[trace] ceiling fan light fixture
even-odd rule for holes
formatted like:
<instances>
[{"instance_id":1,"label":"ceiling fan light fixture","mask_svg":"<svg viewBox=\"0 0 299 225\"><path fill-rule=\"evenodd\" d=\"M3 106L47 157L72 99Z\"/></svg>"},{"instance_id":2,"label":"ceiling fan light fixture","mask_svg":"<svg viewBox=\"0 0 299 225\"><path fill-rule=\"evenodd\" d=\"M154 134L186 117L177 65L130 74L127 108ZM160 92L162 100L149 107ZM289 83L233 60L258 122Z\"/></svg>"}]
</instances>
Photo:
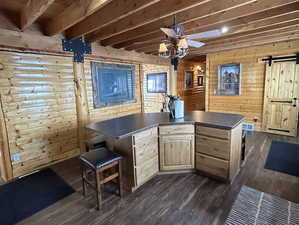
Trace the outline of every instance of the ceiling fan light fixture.
<instances>
[{"instance_id":1,"label":"ceiling fan light fixture","mask_svg":"<svg viewBox=\"0 0 299 225\"><path fill-rule=\"evenodd\" d=\"M168 51L167 47L165 43L160 43L159 48L159 53L163 53L168 52Z\"/></svg>"},{"instance_id":2,"label":"ceiling fan light fixture","mask_svg":"<svg viewBox=\"0 0 299 225\"><path fill-rule=\"evenodd\" d=\"M182 39L180 39L177 46L179 47L177 48L181 48L186 49L188 48L188 44L186 39L184 38Z\"/></svg>"}]
</instances>

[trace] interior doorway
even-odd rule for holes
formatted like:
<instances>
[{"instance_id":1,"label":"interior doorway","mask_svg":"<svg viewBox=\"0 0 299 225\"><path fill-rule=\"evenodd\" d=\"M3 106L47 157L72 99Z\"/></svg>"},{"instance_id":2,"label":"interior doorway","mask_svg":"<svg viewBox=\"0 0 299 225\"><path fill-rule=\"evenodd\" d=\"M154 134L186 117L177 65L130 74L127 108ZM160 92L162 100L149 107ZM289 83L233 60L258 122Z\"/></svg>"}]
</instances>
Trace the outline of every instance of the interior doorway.
<instances>
[{"instance_id":1,"label":"interior doorway","mask_svg":"<svg viewBox=\"0 0 299 225\"><path fill-rule=\"evenodd\" d=\"M264 131L271 133L290 136L297 136L298 127L299 95L299 64L296 64L296 61L273 61L270 66L267 62L266 71L265 89L264 100L264 104L263 127Z\"/></svg>"}]
</instances>

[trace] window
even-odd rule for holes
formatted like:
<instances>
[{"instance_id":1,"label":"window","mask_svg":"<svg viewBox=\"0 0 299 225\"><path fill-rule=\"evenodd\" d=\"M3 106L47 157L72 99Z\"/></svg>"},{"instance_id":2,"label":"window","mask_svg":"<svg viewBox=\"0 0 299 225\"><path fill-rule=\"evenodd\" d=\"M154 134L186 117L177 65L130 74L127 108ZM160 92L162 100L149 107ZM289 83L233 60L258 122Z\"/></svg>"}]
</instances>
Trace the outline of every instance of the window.
<instances>
[{"instance_id":1,"label":"window","mask_svg":"<svg viewBox=\"0 0 299 225\"><path fill-rule=\"evenodd\" d=\"M167 91L167 73L155 73L153 74L147 74L147 92L150 93L166 93Z\"/></svg>"},{"instance_id":2,"label":"window","mask_svg":"<svg viewBox=\"0 0 299 225\"><path fill-rule=\"evenodd\" d=\"M115 64L101 63L95 62L91 62L92 72L93 93L94 107L99 108L116 105L132 103L136 102L135 97L135 65Z\"/></svg>"}]
</instances>

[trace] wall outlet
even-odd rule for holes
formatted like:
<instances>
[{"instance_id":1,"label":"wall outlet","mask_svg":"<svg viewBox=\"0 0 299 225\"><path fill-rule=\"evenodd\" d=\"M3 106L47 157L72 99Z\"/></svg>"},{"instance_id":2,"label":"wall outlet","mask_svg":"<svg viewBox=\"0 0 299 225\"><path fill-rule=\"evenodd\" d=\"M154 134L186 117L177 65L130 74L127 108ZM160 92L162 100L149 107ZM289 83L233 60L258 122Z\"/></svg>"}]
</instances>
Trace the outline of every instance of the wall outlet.
<instances>
[{"instance_id":1,"label":"wall outlet","mask_svg":"<svg viewBox=\"0 0 299 225\"><path fill-rule=\"evenodd\" d=\"M20 159L20 155L18 154L14 154L11 156L11 160L14 162L15 161L19 161Z\"/></svg>"}]
</instances>

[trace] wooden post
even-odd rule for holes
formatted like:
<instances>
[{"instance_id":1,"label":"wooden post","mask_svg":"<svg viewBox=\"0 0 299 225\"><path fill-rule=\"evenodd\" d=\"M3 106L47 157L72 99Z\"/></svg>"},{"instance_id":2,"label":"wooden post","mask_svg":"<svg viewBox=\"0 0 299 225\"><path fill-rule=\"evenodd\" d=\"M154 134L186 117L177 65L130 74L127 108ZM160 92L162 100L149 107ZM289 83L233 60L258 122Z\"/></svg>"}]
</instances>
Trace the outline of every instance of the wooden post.
<instances>
[{"instance_id":1,"label":"wooden post","mask_svg":"<svg viewBox=\"0 0 299 225\"><path fill-rule=\"evenodd\" d=\"M144 99L144 75L145 77L144 73L143 66L142 64L139 64L139 71L140 87L140 93L141 109L141 113L144 113L145 111L144 106L145 108Z\"/></svg>"},{"instance_id":2,"label":"wooden post","mask_svg":"<svg viewBox=\"0 0 299 225\"><path fill-rule=\"evenodd\" d=\"M177 95L177 71L174 70L174 66L170 66L170 75L169 77L170 89L169 93L172 95Z\"/></svg>"},{"instance_id":3,"label":"wooden post","mask_svg":"<svg viewBox=\"0 0 299 225\"><path fill-rule=\"evenodd\" d=\"M209 90L210 92L209 88L210 72L210 64L209 55L207 55L206 58L206 70L205 85L205 111L209 111Z\"/></svg>"},{"instance_id":4,"label":"wooden post","mask_svg":"<svg viewBox=\"0 0 299 225\"><path fill-rule=\"evenodd\" d=\"M86 141L86 126L89 122L89 114L88 101L86 87L86 83L84 71L84 63L78 62L74 62L73 64L74 80L75 84L76 106L77 113L78 127L78 139L81 152L81 153L86 152L85 139Z\"/></svg>"},{"instance_id":5,"label":"wooden post","mask_svg":"<svg viewBox=\"0 0 299 225\"><path fill-rule=\"evenodd\" d=\"M0 173L2 178L6 181L7 181L13 178L13 174L11 161L10 154L8 139L6 125L3 111L2 104L2 100L0 95Z\"/></svg>"}]
</instances>

